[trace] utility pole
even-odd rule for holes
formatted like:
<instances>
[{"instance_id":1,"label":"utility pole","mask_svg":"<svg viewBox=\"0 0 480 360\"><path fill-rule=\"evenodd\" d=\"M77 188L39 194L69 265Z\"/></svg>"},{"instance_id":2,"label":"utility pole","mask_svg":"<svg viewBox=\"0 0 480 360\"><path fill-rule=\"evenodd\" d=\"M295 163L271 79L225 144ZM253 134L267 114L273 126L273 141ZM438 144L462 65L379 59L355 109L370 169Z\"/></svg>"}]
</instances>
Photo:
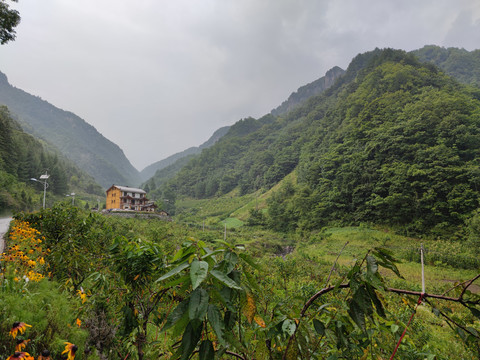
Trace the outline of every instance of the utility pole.
<instances>
[{"instance_id":1,"label":"utility pole","mask_svg":"<svg viewBox=\"0 0 480 360\"><path fill-rule=\"evenodd\" d=\"M421 262L422 280L422 292L424 295L425 291L425 284L424 267L424 251L423 244L421 244L421 250L420 248L421 254Z\"/></svg>"}]
</instances>

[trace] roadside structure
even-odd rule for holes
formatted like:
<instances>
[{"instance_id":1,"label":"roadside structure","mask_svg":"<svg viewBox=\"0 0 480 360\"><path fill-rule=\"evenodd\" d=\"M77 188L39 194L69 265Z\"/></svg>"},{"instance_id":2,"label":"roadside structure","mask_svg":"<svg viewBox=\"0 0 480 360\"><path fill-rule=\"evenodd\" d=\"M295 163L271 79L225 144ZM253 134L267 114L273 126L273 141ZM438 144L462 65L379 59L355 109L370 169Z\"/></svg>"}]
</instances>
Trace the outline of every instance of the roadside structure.
<instances>
[{"instance_id":1,"label":"roadside structure","mask_svg":"<svg viewBox=\"0 0 480 360\"><path fill-rule=\"evenodd\" d=\"M124 186L117 185L113 184L110 188L106 190L106 210L112 209L134 211L150 212L154 212L156 207L155 204L146 197L146 192L142 189Z\"/></svg>"}]
</instances>

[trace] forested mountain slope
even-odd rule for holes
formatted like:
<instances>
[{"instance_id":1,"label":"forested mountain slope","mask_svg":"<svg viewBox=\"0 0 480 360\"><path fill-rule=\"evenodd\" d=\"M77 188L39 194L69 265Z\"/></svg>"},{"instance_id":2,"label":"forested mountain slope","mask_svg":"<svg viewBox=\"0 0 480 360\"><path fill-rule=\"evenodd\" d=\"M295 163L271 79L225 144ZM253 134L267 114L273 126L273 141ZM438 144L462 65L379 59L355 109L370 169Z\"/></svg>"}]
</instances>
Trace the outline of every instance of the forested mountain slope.
<instances>
[{"instance_id":1,"label":"forested mountain slope","mask_svg":"<svg viewBox=\"0 0 480 360\"><path fill-rule=\"evenodd\" d=\"M96 129L74 114L60 109L41 99L16 88L9 84L6 76L0 72L0 104L6 105L12 113L18 116L18 120L24 130L37 137L44 139L55 146L68 158L72 160L82 169L93 176L102 186L107 187L114 183L128 185L137 185L141 182L138 171L133 167L120 148L100 134Z\"/></svg>"},{"instance_id":2,"label":"forested mountain slope","mask_svg":"<svg viewBox=\"0 0 480 360\"><path fill-rule=\"evenodd\" d=\"M262 125L261 121L257 123L254 118L251 118L241 120L232 127L229 126L218 129L207 142L196 148L190 148L180 153L174 155L166 159L153 164L148 167L141 172L142 179L146 182L142 185L149 189L155 197L161 197L163 185L172 178L193 158L203 150L211 146L230 131L229 136L237 136L241 132L252 132ZM284 114L294 109L304 103L310 98L320 94L334 84L337 79L343 75L345 71L338 67L334 67L328 71L324 76L308 84L301 87L290 95L281 105L271 111L271 115L278 116ZM153 175L152 169L155 169L155 175Z\"/></svg>"},{"instance_id":3,"label":"forested mountain slope","mask_svg":"<svg viewBox=\"0 0 480 360\"><path fill-rule=\"evenodd\" d=\"M298 173L298 183L287 187L273 196L269 206L269 221L280 230L290 230L300 227L307 229L319 228L330 222L356 223L366 221L402 226L410 231L440 231L460 225L478 206L479 197L480 121L480 90L462 85L439 71L434 65L422 63L413 56L402 51L377 49L353 59L346 72L331 88L282 117L266 116L258 120L248 119L235 124L227 135L184 167L169 186L179 194L201 198L225 194L237 187L241 193L270 188L295 169Z\"/></svg>"},{"instance_id":4,"label":"forested mountain slope","mask_svg":"<svg viewBox=\"0 0 480 360\"><path fill-rule=\"evenodd\" d=\"M162 175L156 175L157 171L159 171L174 164L180 160L183 165L185 161L180 159L183 159L186 157L190 158L190 156L200 153L202 149L207 148L211 146L216 143L219 139L227 133L230 127L226 126L215 131L213 135L204 143L197 147L191 147L183 151L170 156L165 159L159 161L152 164L148 166L139 173L143 182L149 180L150 183L154 182L161 183L165 180ZM177 164L174 168L181 168L181 165Z\"/></svg>"},{"instance_id":5,"label":"forested mountain slope","mask_svg":"<svg viewBox=\"0 0 480 360\"><path fill-rule=\"evenodd\" d=\"M31 210L39 204L33 202L32 195L39 190L39 184L32 182L30 178L38 178L47 171L50 176L48 183L48 191L63 197L72 190L85 192L90 194L103 195L103 191L93 178L86 174L71 163L47 147L32 136L23 132L19 124L12 119L8 109L4 106L0 106L0 213L4 210Z\"/></svg>"},{"instance_id":6,"label":"forested mountain slope","mask_svg":"<svg viewBox=\"0 0 480 360\"><path fill-rule=\"evenodd\" d=\"M439 67L449 75L454 77L459 81L466 84L475 85L480 87L480 50L468 51L464 49L454 48L445 48L433 45L429 45L411 52L423 62L431 62Z\"/></svg>"}]
</instances>

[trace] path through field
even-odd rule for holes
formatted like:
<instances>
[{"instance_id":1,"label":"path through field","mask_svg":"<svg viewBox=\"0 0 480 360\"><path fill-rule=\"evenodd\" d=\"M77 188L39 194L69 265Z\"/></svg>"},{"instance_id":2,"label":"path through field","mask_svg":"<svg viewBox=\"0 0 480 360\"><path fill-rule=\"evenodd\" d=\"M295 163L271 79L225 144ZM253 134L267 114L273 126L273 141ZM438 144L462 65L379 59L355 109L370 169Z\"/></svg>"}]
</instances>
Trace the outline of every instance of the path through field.
<instances>
[{"instance_id":1,"label":"path through field","mask_svg":"<svg viewBox=\"0 0 480 360\"><path fill-rule=\"evenodd\" d=\"M8 218L0 218L0 255L3 251L4 247L4 241L3 237L4 235L7 231L10 223L12 219L11 217L6 217Z\"/></svg>"}]
</instances>

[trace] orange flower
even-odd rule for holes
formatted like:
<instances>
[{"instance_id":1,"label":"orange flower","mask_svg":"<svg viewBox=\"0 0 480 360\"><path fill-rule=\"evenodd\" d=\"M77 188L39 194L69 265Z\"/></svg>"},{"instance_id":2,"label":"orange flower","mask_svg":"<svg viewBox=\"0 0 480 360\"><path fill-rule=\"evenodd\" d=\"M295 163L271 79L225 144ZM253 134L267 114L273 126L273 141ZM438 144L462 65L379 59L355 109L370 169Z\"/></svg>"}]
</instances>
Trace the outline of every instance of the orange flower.
<instances>
[{"instance_id":1,"label":"orange flower","mask_svg":"<svg viewBox=\"0 0 480 360\"><path fill-rule=\"evenodd\" d=\"M82 321L78 318L77 317L76 322L77 325L80 329Z\"/></svg>"},{"instance_id":2,"label":"orange flower","mask_svg":"<svg viewBox=\"0 0 480 360\"><path fill-rule=\"evenodd\" d=\"M18 332L20 332L22 335L25 331L27 326L28 327L31 327L31 325L29 325L23 322L14 322L12 328L9 333L14 338L16 338Z\"/></svg>"},{"instance_id":3,"label":"orange flower","mask_svg":"<svg viewBox=\"0 0 480 360\"><path fill-rule=\"evenodd\" d=\"M74 360L76 352L78 349L78 347L74 344L67 342L65 342L66 346L65 345L65 350L61 353L63 354L67 353L68 357L67 356L67 360Z\"/></svg>"},{"instance_id":4,"label":"orange flower","mask_svg":"<svg viewBox=\"0 0 480 360\"><path fill-rule=\"evenodd\" d=\"M22 360L20 359L27 360L35 360L29 353L23 352L18 352L18 351L14 353L15 354L10 356L6 359L9 360Z\"/></svg>"},{"instance_id":5,"label":"orange flower","mask_svg":"<svg viewBox=\"0 0 480 360\"><path fill-rule=\"evenodd\" d=\"M30 340L29 338L28 340L22 339L18 339L16 340L16 344L15 351L17 352L21 352L26 346Z\"/></svg>"},{"instance_id":6,"label":"orange flower","mask_svg":"<svg viewBox=\"0 0 480 360\"><path fill-rule=\"evenodd\" d=\"M50 354L49 350L45 350L47 349L43 350L41 354L38 358L37 360L51 360L50 355Z\"/></svg>"}]
</instances>

